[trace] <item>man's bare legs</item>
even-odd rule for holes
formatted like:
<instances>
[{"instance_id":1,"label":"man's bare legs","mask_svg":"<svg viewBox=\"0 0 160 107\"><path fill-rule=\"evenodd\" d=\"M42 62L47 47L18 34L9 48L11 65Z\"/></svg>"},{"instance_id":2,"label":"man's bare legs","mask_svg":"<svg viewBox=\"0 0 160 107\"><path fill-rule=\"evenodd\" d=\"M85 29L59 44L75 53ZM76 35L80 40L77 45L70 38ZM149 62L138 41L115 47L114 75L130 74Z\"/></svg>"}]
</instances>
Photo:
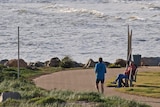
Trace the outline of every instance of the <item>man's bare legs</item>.
<instances>
[{"instance_id":1,"label":"man's bare legs","mask_svg":"<svg viewBox=\"0 0 160 107\"><path fill-rule=\"evenodd\" d=\"M101 83L101 92L103 95L104 91L104 83ZM99 83L96 83L96 87L98 92L100 92L99 89Z\"/></svg>"},{"instance_id":2,"label":"man's bare legs","mask_svg":"<svg viewBox=\"0 0 160 107\"><path fill-rule=\"evenodd\" d=\"M104 91L104 83L101 83L101 92L103 95Z\"/></svg>"},{"instance_id":3,"label":"man's bare legs","mask_svg":"<svg viewBox=\"0 0 160 107\"><path fill-rule=\"evenodd\" d=\"M99 83L96 83L96 87L98 92L99 92Z\"/></svg>"}]
</instances>

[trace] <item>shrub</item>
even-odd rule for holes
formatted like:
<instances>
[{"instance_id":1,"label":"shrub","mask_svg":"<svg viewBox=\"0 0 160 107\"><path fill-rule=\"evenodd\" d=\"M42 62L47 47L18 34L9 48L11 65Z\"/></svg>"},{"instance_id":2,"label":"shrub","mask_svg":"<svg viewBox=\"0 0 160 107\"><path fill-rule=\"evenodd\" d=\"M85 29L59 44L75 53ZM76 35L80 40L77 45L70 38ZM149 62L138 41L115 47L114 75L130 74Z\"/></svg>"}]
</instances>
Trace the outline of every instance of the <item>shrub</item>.
<instances>
[{"instance_id":1,"label":"shrub","mask_svg":"<svg viewBox=\"0 0 160 107\"><path fill-rule=\"evenodd\" d=\"M42 105L50 104L57 103L58 104L65 103L65 101L61 99L57 99L53 97L45 97L47 98L42 98L34 103L37 103L35 104Z\"/></svg>"},{"instance_id":2,"label":"shrub","mask_svg":"<svg viewBox=\"0 0 160 107\"><path fill-rule=\"evenodd\" d=\"M42 97L37 97L35 98L29 99L28 103L34 103L40 100L41 98Z\"/></svg>"},{"instance_id":3,"label":"shrub","mask_svg":"<svg viewBox=\"0 0 160 107\"><path fill-rule=\"evenodd\" d=\"M8 80L12 80L17 78L17 73L15 72L10 72L12 71L6 72L8 71L4 72L0 73L0 82L4 81L5 79Z\"/></svg>"},{"instance_id":4,"label":"shrub","mask_svg":"<svg viewBox=\"0 0 160 107\"><path fill-rule=\"evenodd\" d=\"M17 77L17 72L15 71L3 71L3 76L7 79L16 79Z\"/></svg>"},{"instance_id":5,"label":"shrub","mask_svg":"<svg viewBox=\"0 0 160 107\"><path fill-rule=\"evenodd\" d=\"M75 95L74 99L78 101L82 101L93 102L103 102L103 100L101 98L100 94L95 92L82 92L84 93L79 93L75 94Z\"/></svg>"},{"instance_id":6,"label":"shrub","mask_svg":"<svg viewBox=\"0 0 160 107\"><path fill-rule=\"evenodd\" d=\"M8 99L2 103L0 103L0 106L5 107L19 107L20 103L21 103L20 100Z\"/></svg>"},{"instance_id":7,"label":"shrub","mask_svg":"<svg viewBox=\"0 0 160 107\"><path fill-rule=\"evenodd\" d=\"M0 87L0 92L8 91L12 91L15 92L15 91L20 93L23 100L24 99L28 99L37 97L41 97L46 96L47 93L48 92L40 88L37 88L32 82L23 80L13 80L15 81L9 80L3 80L5 81L1 82Z\"/></svg>"},{"instance_id":8,"label":"shrub","mask_svg":"<svg viewBox=\"0 0 160 107\"><path fill-rule=\"evenodd\" d=\"M123 99L119 98L121 97L114 96L112 97L108 97L104 100L106 101L102 103L98 103L100 104L96 107L112 107L110 106L115 107L149 107L151 106L144 104L134 102L136 101L131 100L131 101Z\"/></svg>"},{"instance_id":9,"label":"shrub","mask_svg":"<svg viewBox=\"0 0 160 107\"><path fill-rule=\"evenodd\" d=\"M2 72L4 68L5 68L7 67L1 64L0 65L0 72Z\"/></svg>"},{"instance_id":10,"label":"shrub","mask_svg":"<svg viewBox=\"0 0 160 107\"><path fill-rule=\"evenodd\" d=\"M74 95L74 92L68 90L64 91L60 90L53 90L49 92L49 96L53 96L53 97L62 99L67 100L73 99L72 98L71 99L72 95Z\"/></svg>"},{"instance_id":11,"label":"shrub","mask_svg":"<svg viewBox=\"0 0 160 107\"><path fill-rule=\"evenodd\" d=\"M120 68L122 67L118 64L119 65L115 64L110 64L109 63L108 68Z\"/></svg>"},{"instance_id":12,"label":"shrub","mask_svg":"<svg viewBox=\"0 0 160 107\"><path fill-rule=\"evenodd\" d=\"M69 68L73 67L73 63L72 59L68 56L67 56L63 58L60 65L62 68Z\"/></svg>"}]
</instances>

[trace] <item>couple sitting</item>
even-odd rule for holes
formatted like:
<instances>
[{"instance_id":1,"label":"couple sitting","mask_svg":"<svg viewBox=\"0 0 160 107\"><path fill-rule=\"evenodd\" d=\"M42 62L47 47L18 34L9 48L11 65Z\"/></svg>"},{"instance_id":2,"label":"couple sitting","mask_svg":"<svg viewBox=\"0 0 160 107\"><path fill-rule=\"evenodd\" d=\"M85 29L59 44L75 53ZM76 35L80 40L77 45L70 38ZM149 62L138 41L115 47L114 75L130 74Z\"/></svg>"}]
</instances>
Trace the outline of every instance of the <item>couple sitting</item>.
<instances>
[{"instance_id":1,"label":"couple sitting","mask_svg":"<svg viewBox=\"0 0 160 107\"><path fill-rule=\"evenodd\" d=\"M112 84L116 84L118 80L118 87L127 86L128 86L128 82L126 80L124 83L123 79L128 79L133 78L133 74L134 76L137 68L137 67L132 61L130 64L126 69L124 73L125 74L119 74L115 80L115 81L112 82ZM132 74L130 74L131 71ZM126 84L126 82L127 82L127 83ZM123 84L123 85L122 86L122 84Z\"/></svg>"}]
</instances>

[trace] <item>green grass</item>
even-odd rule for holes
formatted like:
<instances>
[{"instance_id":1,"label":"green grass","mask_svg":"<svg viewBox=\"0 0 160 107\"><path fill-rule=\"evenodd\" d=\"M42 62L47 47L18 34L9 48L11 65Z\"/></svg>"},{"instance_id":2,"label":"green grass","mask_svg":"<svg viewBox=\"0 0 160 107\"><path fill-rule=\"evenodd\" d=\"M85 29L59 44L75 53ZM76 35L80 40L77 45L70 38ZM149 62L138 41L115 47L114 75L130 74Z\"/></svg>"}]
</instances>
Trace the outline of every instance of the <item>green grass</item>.
<instances>
[{"instance_id":1,"label":"green grass","mask_svg":"<svg viewBox=\"0 0 160 107\"><path fill-rule=\"evenodd\" d=\"M24 68L20 68L20 73L19 71L20 77L21 78L23 78L32 79L41 75L43 75L56 72L63 70L65 70L64 68L58 67L43 67L41 68L42 67L38 68L35 70L28 69ZM0 77L1 77L0 81L1 79L2 81L3 77L8 78L15 78L15 80L18 76L18 69L13 67L9 68L3 68L0 72L1 72Z\"/></svg>"},{"instance_id":2,"label":"green grass","mask_svg":"<svg viewBox=\"0 0 160 107\"><path fill-rule=\"evenodd\" d=\"M1 78L0 87L0 93L4 92L5 91L19 92L21 95L21 99L19 100L9 99L4 102L0 103L0 107L86 107L90 106L95 107L121 107L151 107L145 104L141 104L134 101L130 101L116 97L106 97L96 92L75 92L68 90L64 91L58 90L54 90L48 91L35 86L35 85L30 79L40 75L42 75L59 71L62 68L52 68L46 67L44 68L38 68L38 69L34 71L29 69L21 68L20 71L20 78L16 80L17 75L14 75L18 73L17 72L15 68L5 68L1 71L0 76L4 78L2 80Z\"/></svg>"},{"instance_id":3,"label":"green grass","mask_svg":"<svg viewBox=\"0 0 160 107\"><path fill-rule=\"evenodd\" d=\"M156 98L160 98L160 72L148 71L144 72L138 72L137 77L137 82L134 83L134 87L120 88L116 89L119 91L131 94L139 95L144 96ZM114 86L116 85L111 85L108 81L107 85L110 86ZM111 79L110 81L112 81Z\"/></svg>"},{"instance_id":4,"label":"green grass","mask_svg":"<svg viewBox=\"0 0 160 107\"><path fill-rule=\"evenodd\" d=\"M39 107L85 107L93 105L91 106L94 107L130 107L150 107L150 106L143 104L138 103L134 101L125 100L118 97L112 96L114 97L105 97L102 95L98 93L94 92L74 92L66 90L67 91L55 90L47 91L37 88L35 92L32 87L34 87L32 84L25 83L32 88L28 91L22 91L21 88L18 88L17 86L16 91L17 91L22 95L22 99L21 100L17 100L9 99L2 103L0 103L0 107ZM30 94L32 89L34 93ZM20 86L22 87L26 88L24 86ZM35 94L36 92L40 94ZM12 82L11 84L13 84ZM12 89L11 91L13 91ZM26 96L27 94L27 98ZM9 85L10 87L10 84Z\"/></svg>"}]
</instances>

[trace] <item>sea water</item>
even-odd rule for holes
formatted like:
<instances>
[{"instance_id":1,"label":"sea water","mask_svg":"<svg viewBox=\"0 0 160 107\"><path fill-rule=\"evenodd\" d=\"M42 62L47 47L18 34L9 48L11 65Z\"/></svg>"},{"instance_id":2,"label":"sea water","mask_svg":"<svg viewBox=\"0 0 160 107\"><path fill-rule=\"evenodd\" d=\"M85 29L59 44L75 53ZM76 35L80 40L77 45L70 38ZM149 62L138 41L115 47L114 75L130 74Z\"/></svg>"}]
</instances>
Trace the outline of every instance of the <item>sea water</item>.
<instances>
[{"instance_id":1,"label":"sea water","mask_svg":"<svg viewBox=\"0 0 160 107\"><path fill-rule=\"evenodd\" d=\"M19 28L20 57L26 61L45 61L50 59L54 57L58 57L61 59L66 56L68 56L77 62L86 63L88 59L92 59L97 61L100 56L106 61L111 62L115 62L115 60L119 58L126 59L127 57L127 46L128 24L130 27L130 32L132 29L132 54L139 54L143 57L160 57L160 1L158 0L0 0L0 59L12 59L18 57L18 26Z\"/></svg>"}]
</instances>

